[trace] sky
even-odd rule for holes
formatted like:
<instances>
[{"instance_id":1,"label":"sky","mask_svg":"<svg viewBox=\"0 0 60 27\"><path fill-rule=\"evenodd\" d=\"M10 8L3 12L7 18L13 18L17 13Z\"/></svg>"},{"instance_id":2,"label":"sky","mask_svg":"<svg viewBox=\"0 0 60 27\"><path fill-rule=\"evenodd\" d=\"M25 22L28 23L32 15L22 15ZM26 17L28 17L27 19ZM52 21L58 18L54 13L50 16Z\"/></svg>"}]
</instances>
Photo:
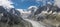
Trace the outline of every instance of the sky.
<instances>
[{"instance_id":1,"label":"sky","mask_svg":"<svg viewBox=\"0 0 60 27\"><path fill-rule=\"evenodd\" d=\"M44 4L47 3L45 2L49 0L44 0L42 1L45 3L41 3L42 0L13 0L11 1L15 4L13 4L15 8L27 9L28 7L33 6L37 6L37 8L40 4ZM49 1L53 3L54 0L51 0Z\"/></svg>"},{"instance_id":2,"label":"sky","mask_svg":"<svg viewBox=\"0 0 60 27\"><path fill-rule=\"evenodd\" d=\"M35 1L37 0L12 0L12 1L14 4L15 8L27 9L29 6L38 6L40 4Z\"/></svg>"},{"instance_id":3,"label":"sky","mask_svg":"<svg viewBox=\"0 0 60 27\"><path fill-rule=\"evenodd\" d=\"M40 5L46 4L46 1L50 2L51 3L52 2L53 4L53 0L48 1L48 0L0 0L0 6L2 6L8 8L13 8L22 9L26 9L30 7L31 6L37 6L38 7ZM57 3L58 3L58 2L57 1Z\"/></svg>"}]
</instances>

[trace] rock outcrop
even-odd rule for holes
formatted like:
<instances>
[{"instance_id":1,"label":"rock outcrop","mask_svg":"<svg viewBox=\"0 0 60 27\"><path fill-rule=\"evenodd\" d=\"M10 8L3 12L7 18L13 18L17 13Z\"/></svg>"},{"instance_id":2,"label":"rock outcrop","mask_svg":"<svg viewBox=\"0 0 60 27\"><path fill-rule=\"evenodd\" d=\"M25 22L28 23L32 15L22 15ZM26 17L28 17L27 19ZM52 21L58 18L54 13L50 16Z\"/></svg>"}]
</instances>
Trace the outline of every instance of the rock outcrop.
<instances>
[{"instance_id":1,"label":"rock outcrop","mask_svg":"<svg viewBox=\"0 0 60 27\"><path fill-rule=\"evenodd\" d=\"M0 27L32 27L31 23L24 20L21 16L19 16L20 14L18 11L14 10L14 12L17 12L13 14L13 9L9 12L4 8L2 6L0 6ZM16 13L17 15L15 15ZM12 11L12 12L11 12ZM18 12L18 13L17 13Z\"/></svg>"}]
</instances>

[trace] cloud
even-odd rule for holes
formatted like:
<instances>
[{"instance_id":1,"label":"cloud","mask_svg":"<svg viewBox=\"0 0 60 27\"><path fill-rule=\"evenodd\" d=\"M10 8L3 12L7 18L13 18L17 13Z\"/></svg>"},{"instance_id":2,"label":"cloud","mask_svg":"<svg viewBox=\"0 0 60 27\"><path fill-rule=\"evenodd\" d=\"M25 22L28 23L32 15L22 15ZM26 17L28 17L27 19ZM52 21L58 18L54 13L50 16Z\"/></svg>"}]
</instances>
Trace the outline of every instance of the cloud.
<instances>
[{"instance_id":1,"label":"cloud","mask_svg":"<svg viewBox=\"0 0 60 27\"><path fill-rule=\"evenodd\" d=\"M55 0L55 5L57 5L60 9L60 0Z\"/></svg>"},{"instance_id":2,"label":"cloud","mask_svg":"<svg viewBox=\"0 0 60 27\"><path fill-rule=\"evenodd\" d=\"M52 3L56 2L53 0L36 0L36 2L40 4L41 2L41 5L51 4L52 6Z\"/></svg>"},{"instance_id":3,"label":"cloud","mask_svg":"<svg viewBox=\"0 0 60 27\"><path fill-rule=\"evenodd\" d=\"M46 1L48 0L36 0L37 3L41 5L46 5Z\"/></svg>"},{"instance_id":4,"label":"cloud","mask_svg":"<svg viewBox=\"0 0 60 27\"><path fill-rule=\"evenodd\" d=\"M11 4L14 4L10 1L12 0L0 0L0 6L2 6L6 8L13 8L15 7Z\"/></svg>"},{"instance_id":5,"label":"cloud","mask_svg":"<svg viewBox=\"0 0 60 27\"><path fill-rule=\"evenodd\" d=\"M52 1L50 0L50 2L48 2L48 4L54 3L54 5L57 5L60 8L60 0L54 0L54 1ZM42 1L44 5L45 4L47 0L36 0L37 3L40 3ZM55 2L55 3L54 2Z\"/></svg>"},{"instance_id":6,"label":"cloud","mask_svg":"<svg viewBox=\"0 0 60 27\"><path fill-rule=\"evenodd\" d=\"M26 10L22 9L15 9L18 10L21 14L22 16L23 12L25 14L31 14L31 10L33 7L35 12L38 8L35 6L30 6L30 8L29 6L27 10L25 9Z\"/></svg>"},{"instance_id":7,"label":"cloud","mask_svg":"<svg viewBox=\"0 0 60 27\"><path fill-rule=\"evenodd\" d=\"M31 6L27 9L31 11L34 10L34 12L39 8L36 6Z\"/></svg>"},{"instance_id":8,"label":"cloud","mask_svg":"<svg viewBox=\"0 0 60 27\"><path fill-rule=\"evenodd\" d=\"M37 6L31 6L27 9L33 9L31 8L36 9L37 9Z\"/></svg>"},{"instance_id":9,"label":"cloud","mask_svg":"<svg viewBox=\"0 0 60 27\"><path fill-rule=\"evenodd\" d=\"M23 9L15 9L22 13L23 11L24 13Z\"/></svg>"},{"instance_id":10,"label":"cloud","mask_svg":"<svg viewBox=\"0 0 60 27\"><path fill-rule=\"evenodd\" d=\"M32 12L30 11L26 11L25 9L25 11L22 9L15 9L18 10L21 14L25 13L30 14Z\"/></svg>"},{"instance_id":11,"label":"cloud","mask_svg":"<svg viewBox=\"0 0 60 27\"><path fill-rule=\"evenodd\" d=\"M37 3L41 2L43 0L36 0Z\"/></svg>"}]
</instances>

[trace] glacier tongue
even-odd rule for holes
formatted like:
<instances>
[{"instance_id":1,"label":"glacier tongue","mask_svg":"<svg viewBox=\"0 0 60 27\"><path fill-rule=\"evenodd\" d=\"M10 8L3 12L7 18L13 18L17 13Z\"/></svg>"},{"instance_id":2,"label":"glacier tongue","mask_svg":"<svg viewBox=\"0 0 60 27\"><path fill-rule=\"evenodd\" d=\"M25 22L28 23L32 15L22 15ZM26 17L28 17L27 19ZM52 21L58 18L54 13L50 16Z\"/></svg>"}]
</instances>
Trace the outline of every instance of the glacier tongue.
<instances>
[{"instance_id":1,"label":"glacier tongue","mask_svg":"<svg viewBox=\"0 0 60 27\"><path fill-rule=\"evenodd\" d=\"M31 23L33 27L46 27L41 24L39 22L28 19L23 19Z\"/></svg>"}]
</instances>

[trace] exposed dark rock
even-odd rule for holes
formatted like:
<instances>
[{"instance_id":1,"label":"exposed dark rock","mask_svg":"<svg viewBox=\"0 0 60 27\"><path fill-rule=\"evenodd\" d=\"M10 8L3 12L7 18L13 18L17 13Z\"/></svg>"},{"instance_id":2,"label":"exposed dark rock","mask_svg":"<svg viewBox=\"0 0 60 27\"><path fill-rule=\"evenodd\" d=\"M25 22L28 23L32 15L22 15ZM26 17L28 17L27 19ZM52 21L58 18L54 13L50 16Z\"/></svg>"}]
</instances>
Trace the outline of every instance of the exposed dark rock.
<instances>
[{"instance_id":1,"label":"exposed dark rock","mask_svg":"<svg viewBox=\"0 0 60 27\"><path fill-rule=\"evenodd\" d=\"M5 11L5 7L4 9L1 5L0 8L0 14L4 14L2 15L0 15L0 27L32 27L31 23L24 20L22 18L20 15L20 12L14 9L10 10L10 11L9 13L6 9ZM13 15L13 10L15 13Z\"/></svg>"},{"instance_id":2,"label":"exposed dark rock","mask_svg":"<svg viewBox=\"0 0 60 27\"><path fill-rule=\"evenodd\" d=\"M46 7L44 5L43 7L39 7L35 13L33 14L36 15L42 12Z\"/></svg>"},{"instance_id":3,"label":"exposed dark rock","mask_svg":"<svg viewBox=\"0 0 60 27\"><path fill-rule=\"evenodd\" d=\"M17 16L13 14L8 12L1 6L0 7L1 12L0 10L0 12L3 13L3 16L1 17L1 21L6 22L7 22L8 18L9 19L11 23L12 20L15 24L16 23L20 22L20 20L19 18L21 18L22 21L22 18Z\"/></svg>"},{"instance_id":4,"label":"exposed dark rock","mask_svg":"<svg viewBox=\"0 0 60 27\"><path fill-rule=\"evenodd\" d=\"M0 13L4 12L5 10L1 5L0 8Z\"/></svg>"},{"instance_id":5,"label":"exposed dark rock","mask_svg":"<svg viewBox=\"0 0 60 27\"><path fill-rule=\"evenodd\" d=\"M14 9L16 8L12 8L9 12L9 13L14 14L18 16L20 16L21 13L17 10Z\"/></svg>"},{"instance_id":6,"label":"exposed dark rock","mask_svg":"<svg viewBox=\"0 0 60 27\"><path fill-rule=\"evenodd\" d=\"M43 11L47 11L49 13L51 11L53 12L51 13L56 12L60 12L60 8L59 7L48 4L45 6L39 7L35 13L33 14L35 15L39 14Z\"/></svg>"}]
</instances>

